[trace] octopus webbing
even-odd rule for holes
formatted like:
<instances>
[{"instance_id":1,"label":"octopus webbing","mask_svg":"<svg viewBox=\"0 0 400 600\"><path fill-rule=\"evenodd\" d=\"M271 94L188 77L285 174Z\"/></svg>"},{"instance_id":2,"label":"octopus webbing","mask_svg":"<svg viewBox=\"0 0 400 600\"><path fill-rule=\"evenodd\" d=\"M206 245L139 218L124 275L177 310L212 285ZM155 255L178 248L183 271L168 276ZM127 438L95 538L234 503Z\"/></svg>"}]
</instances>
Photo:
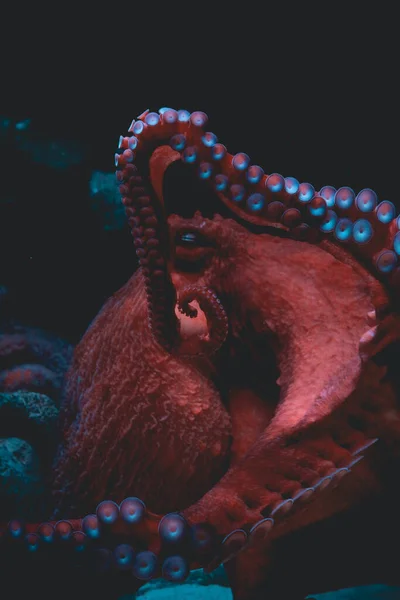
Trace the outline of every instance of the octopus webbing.
<instances>
[{"instance_id":1,"label":"octopus webbing","mask_svg":"<svg viewBox=\"0 0 400 600\"><path fill-rule=\"evenodd\" d=\"M51 552L51 561L62 555L62 573L85 549L91 565L109 572L121 571L130 590L138 589L143 581L161 575L172 581L184 580L190 569L202 566L208 570L225 563L235 600L263 598L269 591L274 597L301 598L310 590L275 580L269 568L276 544L291 534L346 510L381 487L378 469L399 457L398 379L390 366L390 352L399 338L400 220L391 201L379 201L369 187L356 194L351 188L326 186L317 192L312 185L274 173L268 175L244 153L232 155L206 127L206 114L165 108L157 113L146 111L130 124L127 136L120 136L116 175L139 262L137 272L104 306L75 349L64 391L60 423L61 439L52 470L54 510L47 523L26 525L14 518L3 530L4 543L16 554ZM163 184L166 172L177 161L190 171L216 203L231 212L232 219L218 214L204 216L202 207L190 218L168 213Z\"/></svg>"}]
</instances>

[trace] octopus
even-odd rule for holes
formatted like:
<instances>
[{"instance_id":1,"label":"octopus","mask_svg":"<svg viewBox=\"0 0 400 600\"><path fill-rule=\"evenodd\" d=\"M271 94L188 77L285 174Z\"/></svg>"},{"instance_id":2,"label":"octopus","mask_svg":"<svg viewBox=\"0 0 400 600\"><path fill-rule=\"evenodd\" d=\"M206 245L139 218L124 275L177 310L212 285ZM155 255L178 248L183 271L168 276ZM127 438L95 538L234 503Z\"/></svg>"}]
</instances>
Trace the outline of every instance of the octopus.
<instances>
[{"instance_id":1,"label":"octopus","mask_svg":"<svg viewBox=\"0 0 400 600\"><path fill-rule=\"evenodd\" d=\"M16 517L2 526L3 544L25 569L33 555L44 557L63 585L72 564L92 582L98 581L106 599L125 590L133 592L154 576L183 582L191 569L201 567L209 572L224 563L235 600L256 600L267 596L297 600L314 590L315 571L305 567L299 552L315 562L317 553L306 545L320 528L329 549L326 524L366 514L364 508L391 496L393 485L389 474L398 463L400 434L399 389L395 358L400 329L398 313L400 294L400 220L391 201L378 201L376 193L367 187L357 194L349 187L315 189L312 185L275 173L267 174L244 153L231 154L207 127L206 113L163 108L156 112L146 111L132 122L115 155L116 176L139 265L131 279L104 304L75 349L62 392L59 444L49 477L54 507L46 522L25 524ZM192 177L205 200L191 216L170 212L164 182L177 165ZM367 572L357 583L367 583L375 576L398 583L389 567L385 573ZM294 565L288 559L295 548Z\"/></svg>"}]
</instances>

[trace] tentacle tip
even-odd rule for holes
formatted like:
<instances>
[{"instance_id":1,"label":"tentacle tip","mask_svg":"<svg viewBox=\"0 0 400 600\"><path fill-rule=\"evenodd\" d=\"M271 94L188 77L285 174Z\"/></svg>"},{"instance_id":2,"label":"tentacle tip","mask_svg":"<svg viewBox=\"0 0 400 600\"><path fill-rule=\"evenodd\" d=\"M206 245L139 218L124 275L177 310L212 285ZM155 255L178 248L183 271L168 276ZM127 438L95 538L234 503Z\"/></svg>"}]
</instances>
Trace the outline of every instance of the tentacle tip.
<instances>
[{"instance_id":1,"label":"tentacle tip","mask_svg":"<svg viewBox=\"0 0 400 600\"><path fill-rule=\"evenodd\" d=\"M363 452L379 441L379 438L377 436L376 438L372 438L372 439L368 441L364 444L357 448L352 452L353 456L357 456L359 453Z\"/></svg>"},{"instance_id":2,"label":"tentacle tip","mask_svg":"<svg viewBox=\"0 0 400 600\"><path fill-rule=\"evenodd\" d=\"M142 122L150 111L151 110L147 109L141 113L137 118L138 120L142 120Z\"/></svg>"},{"instance_id":3,"label":"tentacle tip","mask_svg":"<svg viewBox=\"0 0 400 600\"><path fill-rule=\"evenodd\" d=\"M374 339L377 332L377 326L373 326L375 327L372 327L364 333L361 337L359 342L360 348L364 347Z\"/></svg>"}]
</instances>

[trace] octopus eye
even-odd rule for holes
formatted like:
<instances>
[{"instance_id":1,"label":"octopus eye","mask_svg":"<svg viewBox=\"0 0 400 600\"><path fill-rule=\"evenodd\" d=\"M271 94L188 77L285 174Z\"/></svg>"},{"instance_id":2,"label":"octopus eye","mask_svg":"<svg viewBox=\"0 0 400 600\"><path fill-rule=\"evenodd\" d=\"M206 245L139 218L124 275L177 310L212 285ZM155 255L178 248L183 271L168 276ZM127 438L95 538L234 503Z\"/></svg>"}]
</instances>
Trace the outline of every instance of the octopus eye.
<instances>
[{"instance_id":1,"label":"octopus eye","mask_svg":"<svg viewBox=\"0 0 400 600\"><path fill-rule=\"evenodd\" d=\"M204 267L207 260L215 251L215 245L213 241L208 238L200 231L193 229L182 229L176 233L175 240L175 258L178 269L186 271L199 271Z\"/></svg>"},{"instance_id":2,"label":"octopus eye","mask_svg":"<svg viewBox=\"0 0 400 600\"><path fill-rule=\"evenodd\" d=\"M195 233L191 232L181 233L180 239L184 244L188 244L193 245L197 243L197 237Z\"/></svg>"},{"instance_id":3,"label":"octopus eye","mask_svg":"<svg viewBox=\"0 0 400 600\"><path fill-rule=\"evenodd\" d=\"M177 246L190 247L208 247L214 244L210 241L204 234L199 231L195 230L182 230L177 232L175 242Z\"/></svg>"}]
</instances>

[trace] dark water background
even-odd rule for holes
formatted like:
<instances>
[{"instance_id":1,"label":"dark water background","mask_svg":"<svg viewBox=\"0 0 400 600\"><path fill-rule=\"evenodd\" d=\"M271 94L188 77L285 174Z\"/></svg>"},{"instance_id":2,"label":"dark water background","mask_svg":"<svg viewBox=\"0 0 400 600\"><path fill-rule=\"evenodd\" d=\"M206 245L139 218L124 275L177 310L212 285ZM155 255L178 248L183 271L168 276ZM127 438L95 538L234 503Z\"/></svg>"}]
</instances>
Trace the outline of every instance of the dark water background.
<instances>
[{"instance_id":1,"label":"dark water background","mask_svg":"<svg viewBox=\"0 0 400 600\"><path fill-rule=\"evenodd\" d=\"M313 184L317 190L324 185L351 186L356 192L368 186L377 192L379 201L387 199L399 206L399 93L397 87L397 39L389 33L393 16L381 12L359 13L353 20L346 14L320 14L317 22L286 15L260 17L257 9L238 14L231 8L219 19L205 18L205 7L185 16L181 25L174 10L153 8L160 18L161 33L154 31L151 7L137 4L135 17L125 13L121 6L109 11L119 17L114 25L105 17L100 26L81 23L81 14L74 15L70 23L61 15L44 13L51 23L44 28L39 11L30 17L6 16L3 39L3 85L0 108L1 179L0 184L0 283L10 290L13 316L31 325L42 327L76 343L105 300L128 279L137 266L131 238L109 193L99 196L94 191L96 173L111 174L119 135L125 134L132 119L146 109L156 110L162 106L204 111L210 116L209 127L232 153L244 151L267 172L278 172ZM382 589L370 598L384 598ZM184 194L178 202L191 202ZM168 12L171 25L163 24ZM365 589L357 597L367 598Z\"/></svg>"}]
</instances>

